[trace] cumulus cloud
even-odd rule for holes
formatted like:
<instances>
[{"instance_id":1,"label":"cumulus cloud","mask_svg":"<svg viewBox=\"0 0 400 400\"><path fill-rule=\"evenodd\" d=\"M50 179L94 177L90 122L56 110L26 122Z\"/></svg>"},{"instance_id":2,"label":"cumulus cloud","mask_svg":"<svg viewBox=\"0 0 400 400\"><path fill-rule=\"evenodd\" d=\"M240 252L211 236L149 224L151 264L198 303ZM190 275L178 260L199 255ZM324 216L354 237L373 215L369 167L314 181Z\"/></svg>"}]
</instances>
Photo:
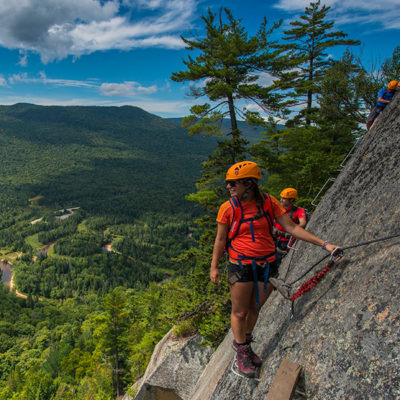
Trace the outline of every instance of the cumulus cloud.
<instances>
[{"instance_id":1,"label":"cumulus cloud","mask_svg":"<svg viewBox=\"0 0 400 400\"><path fill-rule=\"evenodd\" d=\"M20 84L34 84L49 85L57 87L91 88L98 90L103 96L126 97L133 97L141 95L150 95L158 91L159 89L156 85L144 86L137 82L133 81L128 81L121 83L101 83L95 79L82 81L78 80L60 79L48 78L44 72L42 72L36 77L31 77L26 73L14 74L6 78L0 75L0 86L4 86Z\"/></svg>"},{"instance_id":2,"label":"cumulus cloud","mask_svg":"<svg viewBox=\"0 0 400 400\"><path fill-rule=\"evenodd\" d=\"M389 0L382 3L375 0L326 0L321 3L331 7L330 13L335 20L336 24L374 24L375 28L379 27L382 29L400 29L400 0ZM274 7L295 13L303 11L310 4L309 0L278 0Z\"/></svg>"},{"instance_id":3,"label":"cumulus cloud","mask_svg":"<svg viewBox=\"0 0 400 400\"><path fill-rule=\"evenodd\" d=\"M0 45L12 49L19 49L23 52L20 60L21 64L26 63L26 54L30 51L39 53L44 63L70 56L79 56L99 50L108 50L112 49L127 50L137 47L153 47L182 48L184 45L179 36L183 28L190 26L191 21L195 14L196 0L31 0L0 0Z\"/></svg>"},{"instance_id":4,"label":"cumulus cloud","mask_svg":"<svg viewBox=\"0 0 400 400\"><path fill-rule=\"evenodd\" d=\"M100 89L103 94L107 96L126 96L131 97L140 94L150 94L154 93L158 90L157 86L153 85L148 87L145 87L136 82L125 82L120 84L118 83L105 83L101 84Z\"/></svg>"}]
</instances>

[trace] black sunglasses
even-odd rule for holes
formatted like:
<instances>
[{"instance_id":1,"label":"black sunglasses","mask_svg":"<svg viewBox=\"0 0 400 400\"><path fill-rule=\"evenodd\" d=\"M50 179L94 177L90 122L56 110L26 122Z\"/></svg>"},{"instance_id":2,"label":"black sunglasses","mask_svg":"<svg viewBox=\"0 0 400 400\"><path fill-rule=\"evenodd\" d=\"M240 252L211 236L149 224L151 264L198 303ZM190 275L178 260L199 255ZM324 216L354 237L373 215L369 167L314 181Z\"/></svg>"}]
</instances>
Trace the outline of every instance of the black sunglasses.
<instances>
[{"instance_id":1,"label":"black sunglasses","mask_svg":"<svg viewBox=\"0 0 400 400\"><path fill-rule=\"evenodd\" d=\"M235 184L241 183L247 185L245 186L249 185L246 183L249 182L249 179L243 178L244 179L233 180L229 180L225 181L226 185L228 185L228 183L231 187L235 187L237 185Z\"/></svg>"}]
</instances>

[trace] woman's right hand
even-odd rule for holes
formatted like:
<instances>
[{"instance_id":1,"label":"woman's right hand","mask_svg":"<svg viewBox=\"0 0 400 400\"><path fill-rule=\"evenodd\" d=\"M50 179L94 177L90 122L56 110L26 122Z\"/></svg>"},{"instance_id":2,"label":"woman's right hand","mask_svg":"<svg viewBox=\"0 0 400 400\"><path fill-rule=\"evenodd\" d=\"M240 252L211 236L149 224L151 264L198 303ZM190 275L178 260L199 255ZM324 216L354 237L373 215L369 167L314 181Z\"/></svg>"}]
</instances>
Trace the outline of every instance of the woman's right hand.
<instances>
[{"instance_id":1,"label":"woman's right hand","mask_svg":"<svg viewBox=\"0 0 400 400\"><path fill-rule=\"evenodd\" d=\"M211 281L215 284L219 284L221 282L221 278L219 270L217 267L211 267L210 270L210 277Z\"/></svg>"}]
</instances>

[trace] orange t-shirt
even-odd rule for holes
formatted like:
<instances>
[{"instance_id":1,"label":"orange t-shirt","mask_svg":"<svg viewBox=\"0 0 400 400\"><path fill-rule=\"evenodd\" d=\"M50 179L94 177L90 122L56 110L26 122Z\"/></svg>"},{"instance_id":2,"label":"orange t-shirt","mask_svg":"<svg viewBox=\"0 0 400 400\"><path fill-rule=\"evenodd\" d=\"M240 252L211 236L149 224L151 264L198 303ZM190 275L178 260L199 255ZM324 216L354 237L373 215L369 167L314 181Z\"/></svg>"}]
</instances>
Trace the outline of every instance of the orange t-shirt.
<instances>
[{"instance_id":1,"label":"orange t-shirt","mask_svg":"<svg viewBox=\"0 0 400 400\"><path fill-rule=\"evenodd\" d=\"M265 216L253 221L254 236L255 240L253 243L250 227L250 223L244 221L240 226L238 234L232 240L231 245L236 251L228 250L231 260L236 262L235 257L237 253L245 255L249 257L262 257L275 252L275 245L272 237L270 233L268 221ZM233 210L228 200L220 206L216 221L230 226L232 222L233 214ZM241 202L243 213L243 218L252 218L258 211L256 201L249 202ZM286 211L275 197L271 196L271 200L273 216L271 215L272 219L283 215ZM272 255L268 260L272 262L276 256ZM243 260L242 263L251 263L251 260Z\"/></svg>"}]
</instances>

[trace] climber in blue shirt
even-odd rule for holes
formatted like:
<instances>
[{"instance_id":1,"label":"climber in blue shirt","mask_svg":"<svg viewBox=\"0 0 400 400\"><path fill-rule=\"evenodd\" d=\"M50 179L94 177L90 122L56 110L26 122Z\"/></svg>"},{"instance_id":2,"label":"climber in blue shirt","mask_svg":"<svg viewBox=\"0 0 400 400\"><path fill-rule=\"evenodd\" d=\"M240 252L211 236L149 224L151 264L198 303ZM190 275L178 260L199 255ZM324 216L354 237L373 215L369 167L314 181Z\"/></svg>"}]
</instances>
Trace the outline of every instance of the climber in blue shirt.
<instances>
[{"instance_id":1,"label":"climber in blue shirt","mask_svg":"<svg viewBox=\"0 0 400 400\"><path fill-rule=\"evenodd\" d=\"M366 122L367 130L369 130L372 126L378 119L380 113L391 101L398 85L397 81L393 80L388 84L387 88L383 88L379 91L376 105L371 111L368 117Z\"/></svg>"}]
</instances>

